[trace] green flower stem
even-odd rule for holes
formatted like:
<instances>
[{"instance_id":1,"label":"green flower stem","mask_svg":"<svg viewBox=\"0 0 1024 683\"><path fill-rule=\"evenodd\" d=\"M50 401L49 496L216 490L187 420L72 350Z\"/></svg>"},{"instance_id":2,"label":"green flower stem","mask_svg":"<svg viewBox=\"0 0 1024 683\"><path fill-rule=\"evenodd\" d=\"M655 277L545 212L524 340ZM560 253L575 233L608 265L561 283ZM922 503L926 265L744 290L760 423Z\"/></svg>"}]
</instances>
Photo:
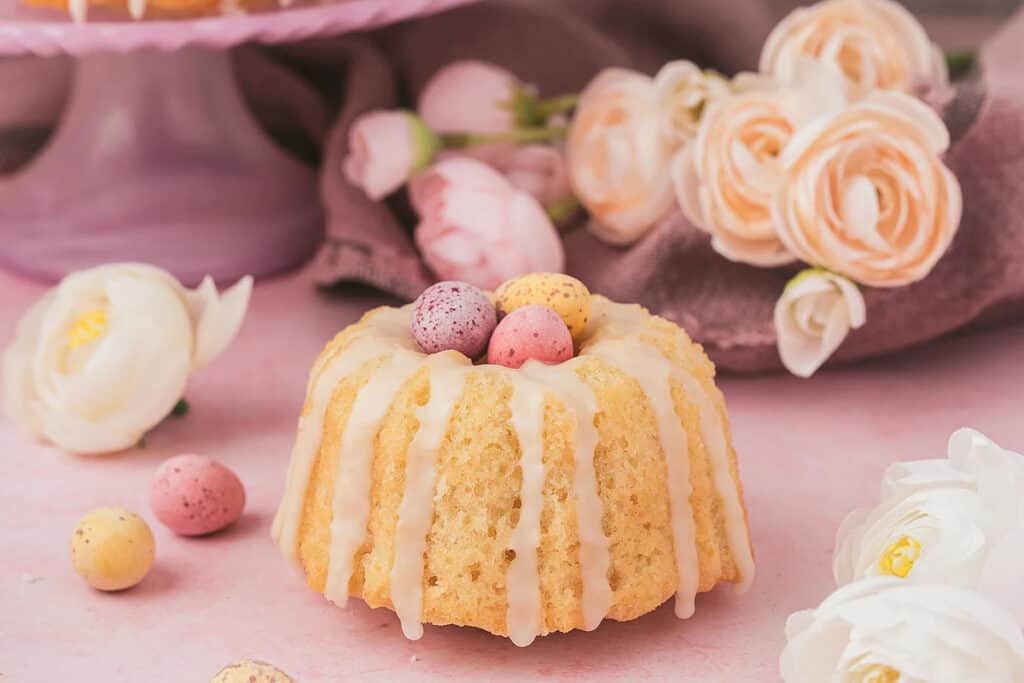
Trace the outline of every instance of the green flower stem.
<instances>
[{"instance_id":1,"label":"green flower stem","mask_svg":"<svg viewBox=\"0 0 1024 683\"><path fill-rule=\"evenodd\" d=\"M571 93L548 99L539 101L536 107L537 114L545 121L549 116L556 114L570 112L577 107L579 99L579 94Z\"/></svg>"},{"instance_id":2,"label":"green flower stem","mask_svg":"<svg viewBox=\"0 0 1024 683\"><path fill-rule=\"evenodd\" d=\"M412 170L417 171L424 169L432 162L437 152L441 148L442 144L440 139L421 117L413 112L407 111L405 113L410 126L410 132L413 142L414 155Z\"/></svg>"},{"instance_id":3,"label":"green flower stem","mask_svg":"<svg viewBox=\"0 0 1024 683\"><path fill-rule=\"evenodd\" d=\"M174 417L184 417L189 412L190 406L186 399L182 398L175 405L170 414Z\"/></svg>"},{"instance_id":4,"label":"green flower stem","mask_svg":"<svg viewBox=\"0 0 1024 683\"><path fill-rule=\"evenodd\" d=\"M974 49L965 49L945 52L945 57L951 80L958 78L969 72L973 67L977 59L977 51Z\"/></svg>"},{"instance_id":5,"label":"green flower stem","mask_svg":"<svg viewBox=\"0 0 1024 683\"><path fill-rule=\"evenodd\" d=\"M569 196L557 201L546 207L546 211L549 217L556 225L565 221L571 217L580 209L581 205L575 196Z\"/></svg>"},{"instance_id":6,"label":"green flower stem","mask_svg":"<svg viewBox=\"0 0 1024 683\"><path fill-rule=\"evenodd\" d=\"M523 144L535 142L553 142L564 138L568 132L568 127L559 127L555 128L524 128L498 133L445 133L440 135L442 147L446 149L463 149L476 146L502 143Z\"/></svg>"},{"instance_id":7,"label":"green flower stem","mask_svg":"<svg viewBox=\"0 0 1024 683\"><path fill-rule=\"evenodd\" d=\"M812 276L830 274L831 271L824 268L812 266L808 266L793 277L786 283L784 290L787 290L801 282Z\"/></svg>"}]
</instances>

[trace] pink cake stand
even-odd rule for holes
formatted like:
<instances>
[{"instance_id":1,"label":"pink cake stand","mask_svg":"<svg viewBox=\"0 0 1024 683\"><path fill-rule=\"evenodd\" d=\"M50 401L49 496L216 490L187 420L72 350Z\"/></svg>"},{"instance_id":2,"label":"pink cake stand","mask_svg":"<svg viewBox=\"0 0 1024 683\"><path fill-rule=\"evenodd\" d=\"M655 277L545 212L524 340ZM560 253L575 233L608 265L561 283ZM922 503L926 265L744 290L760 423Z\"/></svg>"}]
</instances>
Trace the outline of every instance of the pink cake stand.
<instances>
[{"instance_id":1,"label":"pink cake stand","mask_svg":"<svg viewBox=\"0 0 1024 683\"><path fill-rule=\"evenodd\" d=\"M59 128L36 158L16 174L0 177L0 265L39 279L54 280L73 270L110 261L137 260L161 265L189 283L208 273L223 282L248 274L265 277L305 262L320 241L323 226L315 171L292 158L270 140L248 111L234 77L227 48L246 41L273 43L366 29L464 4L472 0L352 0L255 14L176 21L111 21L92 11L88 23L74 24L57 11L25 8L16 0L0 0L0 56L77 56L74 80ZM27 75L23 88L34 87Z\"/></svg>"}]
</instances>

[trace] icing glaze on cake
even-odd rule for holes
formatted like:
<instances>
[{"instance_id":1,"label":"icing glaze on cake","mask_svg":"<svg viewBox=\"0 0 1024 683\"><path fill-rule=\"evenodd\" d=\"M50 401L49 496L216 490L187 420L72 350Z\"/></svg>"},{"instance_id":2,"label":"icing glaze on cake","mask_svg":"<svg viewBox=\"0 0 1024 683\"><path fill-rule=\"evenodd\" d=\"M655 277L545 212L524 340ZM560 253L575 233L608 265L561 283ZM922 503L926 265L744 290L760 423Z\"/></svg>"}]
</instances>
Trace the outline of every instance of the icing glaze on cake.
<instances>
[{"instance_id":1,"label":"icing glaze on cake","mask_svg":"<svg viewBox=\"0 0 1024 683\"><path fill-rule=\"evenodd\" d=\"M679 328L642 310L594 296L593 319L580 341L578 356L556 366L529 361L519 369L474 364L457 352L422 354L409 331L411 307L376 309L332 340L314 365L273 536L287 558L331 601L343 606L351 594L396 610L408 638L422 636L421 622L471 624L509 637L520 646L551 630L593 629L605 618L630 619L652 610L674 591L678 617L692 616L696 594L723 581L749 586L754 569L735 457L730 447L724 404L713 382L713 366ZM482 447L481 469L505 458L510 466L502 475L479 478L461 462ZM613 412L635 409L636 424ZM570 458L557 461L563 442ZM447 575L434 570L454 562ZM644 447L622 442L650 440Z\"/></svg>"},{"instance_id":2,"label":"icing glaze on cake","mask_svg":"<svg viewBox=\"0 0 1024 683\"><path fill-rule=\"evenodd\" d=\"M252 11L265 11L281 7L289 7L292 3L286 0L23 0L26 5L52 8L66 11L74 22L81 23L88 21L90 9L102 9L114 15L126 15L133 20L154 19L182 19L212 16L235 16L244 15Z\"/></svg>"}]
</instances>

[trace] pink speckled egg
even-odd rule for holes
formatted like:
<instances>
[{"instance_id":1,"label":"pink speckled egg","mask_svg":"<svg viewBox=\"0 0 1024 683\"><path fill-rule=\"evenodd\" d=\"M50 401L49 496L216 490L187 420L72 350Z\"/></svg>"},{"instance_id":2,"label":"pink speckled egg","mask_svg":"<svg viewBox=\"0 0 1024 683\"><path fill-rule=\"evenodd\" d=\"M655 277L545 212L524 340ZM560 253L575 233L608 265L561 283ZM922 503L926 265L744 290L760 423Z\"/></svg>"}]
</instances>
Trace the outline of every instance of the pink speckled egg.
<instances>
[{"instance_id":1,"label":"pink speckled egg","mask_svg":"<svg viewBox=\"0 0 1024 683\"><path fill-rule=\"evenodd\" d=\"M574 353L573 342L569 328L556 312L542 305L528 305L513 311L503 318L492 335L488 352L488 363L519 369L527 360L533 359L550 364L563 362L572 358Z\"/></svg>"},{"instance_id":2,"label":"pink speckled egg","mask_svg":"<svg viewBox=\"0 0 1024 683\"><path fill-rule=\"evenodd\" d=\"M446 281L435 284L424 291L415 303L411 324L412 335L423 350L428 353L437 353L448 350L455 350L472 359L480 357L487 347L488 341L496 325L496 314L494 306L483 291L467 283L455 281Z\"/></svg>"},{"instance_id":3,"label":"pink speckled egg","mask_svg":"<svg viewBox=\"0 0 1024 683\"><path fill-rule=\"evenodd\" d=\"M241 515L245 505L246 496L242 482L229 468L209 458L197 455L179 455L166 460L157 470L153 478L150 502L154 515L165 525L177 534L188 536L204 535L223 529L236 521Z\"/></svg>"}]
</instances>

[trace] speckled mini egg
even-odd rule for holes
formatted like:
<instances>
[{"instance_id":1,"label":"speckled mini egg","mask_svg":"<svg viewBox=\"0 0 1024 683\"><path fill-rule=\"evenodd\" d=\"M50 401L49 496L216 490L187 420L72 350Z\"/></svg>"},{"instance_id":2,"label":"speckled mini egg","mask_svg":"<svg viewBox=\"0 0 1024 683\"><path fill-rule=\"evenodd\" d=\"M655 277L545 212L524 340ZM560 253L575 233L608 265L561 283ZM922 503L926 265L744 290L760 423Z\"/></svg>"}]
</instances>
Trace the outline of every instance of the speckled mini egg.
<instances>
[{"instance_id":1,"label":"speckled mini egg","mask_svg":"<svg viewBox=\"0 0 1024 683\"><path fill-rule=\"evenodd\" d=\"M529 305L515 310L502 319L493 333L488 352L488 363L513 368L519 368L528 360L537 360L544 363L553 364L563 362L572 358L574 351L572 338L568 328L560 316L552 310L540 305Z\"/></svg>"},{"instance_id":2,"label":"speckled mini egg","mask_svg":"<svg viewBox=\"0 0 1024 683\"><path fill-rule=\"evenodd\" d=\"M72 564L76 572L85 579L91 587L104 591L117 591L133 587L143 580L153 565L155 554L154 538L147 523L136 514L120 508L102 507L92 511L80 520L72 535L70 546Z\"/></svg>"},{"instance_id":3,"label":"speckled mini egg","mask_svg":"<svg viewBox=\"0 0 1024 683\"><path fill-rule=\"evenodd\" d=\"M480 357L487 348L488 341L496 325L496 314L493 304L483 291L467 283L455 281L446 281L435 284L424 291L415 303L411 323L411 334L426 353L437 353L448 350L455 350L472 359Z\"/></svg>"},{"instance_id":4,"label":"speckled mini egg","mask_svg":"<svg viewBox=\"0 0 1024 683\"><path fill-rule=\"evenodd\" d=\"M526 305L543 305L556 312L568 327L574 339L578 339L588 324L591 312L591 293L582 282L570 276L558 273L533 273L510 281L502 285L495 293L499 314L505 315Z\"/></svg>"},{"instance_id":5,"label":"speckled mini egg","mask_svg":"<svg viewBox=\"0 0 1024 683\"><path fill-rule=\"evenodd\" d=\"M215 674L209 683L293 683L293 679L272 665L261 661L246 659L228 665Z\"/></svg>"},{"instance_id":6,"label":"speckled mini egg","mask_svg":"<svg viewBox=\"0 0 1024 683\"><path fill-rule=\"evenodd\" d=\"M161 522L177 534L188 536L204 535L223 529L237 520L241 515L245 505L246 496L243 484L229 468L209 458L197 455L179 455L166 460L156 471L152 483L150 500L153 513Z\"/></svg>"}]
</instances>

